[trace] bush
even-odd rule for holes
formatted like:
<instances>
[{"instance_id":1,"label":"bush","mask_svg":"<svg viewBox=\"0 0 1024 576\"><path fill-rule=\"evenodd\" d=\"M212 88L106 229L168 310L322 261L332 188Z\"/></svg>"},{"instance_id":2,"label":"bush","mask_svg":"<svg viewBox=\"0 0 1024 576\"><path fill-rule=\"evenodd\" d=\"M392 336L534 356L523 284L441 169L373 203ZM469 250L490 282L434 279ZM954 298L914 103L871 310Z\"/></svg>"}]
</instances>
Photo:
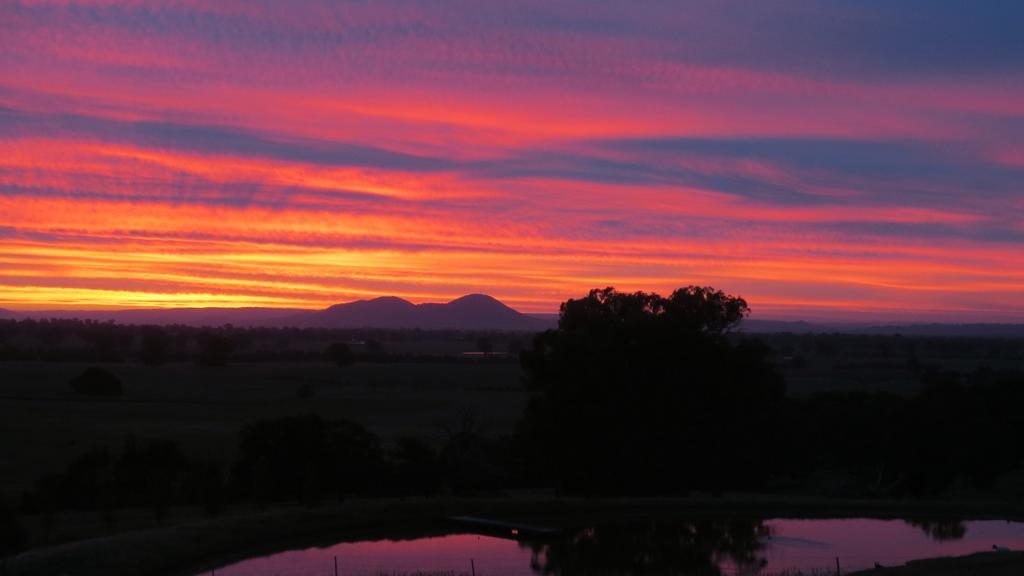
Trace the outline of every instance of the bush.
<instances>
[{"instance_id":1,"label":"bush","mask_svg":"<svg viewBox=\"0 0 1024 576\"><path fill-rule=\"evenodd\" d=\"M200 347L199 354L197 358L197 365L208 367L221 367L227 364L234 350L234 342L225 334L208 332L200 335L199 340Z\"/></svg>"},{"instance_id":2,"label":"bush","mask_svg":"<svg viewBox=\"0 0 1024 576\"><path fill-rule=\"evenodd\" d=\"M404 437L399 439L396 446L392 451L390 455L395 468L395 483L394 488L400 495L420 495L427 497L440 491L441 487L441 465L437 452L428 444L419 438L411 437Z\"/></svg>"},{"instance_id":3,"label":"bush","mask_svg":"<svg viewBox=\"0 0 1024 576\"><path fill-rule=\"evenodd\" d=\"M26 534L18 516L12 508L8 507L6 502L0 497L0 558L5 558L13 555L24 549L26 544Z\"/></svg>"},{"instance_id":4,"label":"bush","mask_svg":"<svg viewBox=\"0 0 1024 576\"><path fill-rule=\"evenodd\" d=\"M994 485L996 493L1001 497L1009 501L1018 502L1024 502L1024 470L1017 469L1003 474L996 478Z\"/></svg>"},{"instance_id":5,"label":"bush","mask_svg":"<svg viewBox=\"0 0 1024 576\"><path fill-rule=\"evenodd\" d=\"M76 459L62 472L48 475L36 481L33 489L23 500L23 510L29 513L40 513L51 507L57 510L94 510L106 515L113 510L125 507L149 507L158 520L162 520L172 505L188 501L181 494L189 469L189 460L176 444L167 440L153 440L141 443L129 438L120 454L113 454L105 449L93 449Z\"/></svg>"},{"instance_id":6,"label":"bush","mask_svg":"<svg viewBox=\"0 0 1024 576\"><path fill-rule=\"evenodd\" d=\"M158 366L166 362L167 356L167 350L172 340L162 328L154 326L145 328L142 334L141 343L141 348L139 356L143 364L153 367Z\"/></svg>"},{"instance_id":7,"label":"bush","mask_svg":"<svg viewBox=\"0 0 1024 576\"><path fill-rule=\"evenodd\" d=\"M123 394L123 387L121 381L114 375L105 369L97 367L89 367L78 376L71 380L70 385L75 394L101 397L118 396Z\"/></svg>"},{"instance_id":8,"label":"bush","mask_svg":"<svg viewBox=\"0 0 1024 576\"><path fill-rule=\"evenodd\" d=\"M332 362L341 367L352 365L355 359L354 355L350 347L346 344L342 342L334 342L325 349L324 355L327 360Z\"/></svg>"},{"instance_id":9,"label":"bush","mask_svg":"<svg viewBox=\"0 0 1024 576\"><path fill-rule=\"evenodd\" d=\"M261 505L277 501L315 501L322 492L332 492L340 498L349 493L377 493L384 487L387 476L387 468L378 438L358 424L344 420L326 420L314 415L259 421L248 426L243 431L239 446L239 459L233 467L232 476L240 495L252 499Z\"/></svg>"}]
</instances>

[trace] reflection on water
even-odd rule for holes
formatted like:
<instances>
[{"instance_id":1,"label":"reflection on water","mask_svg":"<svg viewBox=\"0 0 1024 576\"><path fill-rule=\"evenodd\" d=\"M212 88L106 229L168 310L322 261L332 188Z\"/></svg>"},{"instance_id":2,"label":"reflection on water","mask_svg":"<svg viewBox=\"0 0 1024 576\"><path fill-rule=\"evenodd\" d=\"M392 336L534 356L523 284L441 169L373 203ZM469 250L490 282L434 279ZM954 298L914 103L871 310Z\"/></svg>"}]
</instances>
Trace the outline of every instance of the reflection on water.
<instances>
[{"instance_id":1,"label":"reflection on water","mask_svg":"<svg viewBox=\"0 0 1024 576\"><path fill-rule=\"evenodd\" d=\"M830 520L774 520L709 520L601 525L572 531L558 537L542 541L517 540L473 534L458 534L399 541L375 541L340 543L329 547L285 552L241 562L215 570L219 576L330 576L336 557L342 574L356 576L427 571L470 573L472 564L477 576L566 576L584 574L657 575L763 575L795 570L833 570L838 557L844 571L874 567L875 562L894 566L913 559L988 551L994 544L1014 549L1024 549L1024 524L998 521L956 522L848 519Z\"/></svg>"},{"instance_id":2,"label":"reflection on water","mask_svg":"<svg viewBox=\"0 0 1024 576\"><path fill-rule=\"evenodd\" d=\"M928 536L935 540L942 541L958 540L964 537L966 533L966 527L963 521L925 520L921 521L915 520L908 520L907 523L917 527L924 531Z\"/></svg>"},{"instance_id":3,"label":"reflection on water","mask_svg":"<svg viewBox=\"0 0 1024 576\"><path fill-rule=\"evenodd\" d=\"M718 521L707 520L695 522L616 525L588 528L552 542L531 544L531 568L538 574L554 576L569 574L718 574L720 565L729 564L750 571L763 565L764 560L760 554L764 546L764 541L770 534L769 528L761 521Z\"/></svg>"}]
</instances>

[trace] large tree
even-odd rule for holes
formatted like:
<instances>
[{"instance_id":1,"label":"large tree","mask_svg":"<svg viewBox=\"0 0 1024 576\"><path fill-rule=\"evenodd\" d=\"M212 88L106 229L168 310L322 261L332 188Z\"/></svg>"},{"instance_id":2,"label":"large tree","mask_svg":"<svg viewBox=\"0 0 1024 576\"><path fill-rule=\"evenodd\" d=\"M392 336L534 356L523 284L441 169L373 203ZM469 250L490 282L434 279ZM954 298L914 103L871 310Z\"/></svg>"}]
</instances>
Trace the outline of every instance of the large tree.
<instances>
[{"instance_id":1,"label":"large tree","mask_svg":"<svg viewBox=\"0 0 1024 576\"><path fill-rule=\"evenodd\" d=\"M774 411L784 392L782 379L765 359L764 348L730 335L750 310L745 300L711 288L689 286L664 297L649 292L622 293L610 288L592 291L584 298L563 303L558 328L538 335L521 359L535 394L520 428L533 458L533 470L568 491L592 493L678 493L694 487L716 489L753 486L764 474L765 445Z\"/></svg>"}]
</instances>

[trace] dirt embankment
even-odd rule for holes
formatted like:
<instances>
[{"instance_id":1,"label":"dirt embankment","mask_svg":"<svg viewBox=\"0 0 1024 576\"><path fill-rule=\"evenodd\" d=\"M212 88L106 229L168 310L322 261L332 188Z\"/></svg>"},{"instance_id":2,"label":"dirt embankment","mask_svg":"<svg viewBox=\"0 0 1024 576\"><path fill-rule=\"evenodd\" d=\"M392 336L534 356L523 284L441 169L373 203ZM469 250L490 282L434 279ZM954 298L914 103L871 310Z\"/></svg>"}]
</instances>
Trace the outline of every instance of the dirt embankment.
<instances>
[{"instance_id":1,"label":"dirt embankment","mask_svg":"<svg viewBox=\"0 0 1024 576\"><path fill-rule=\"evenodd\" d=\"M849 576L1019 576L1024 574L1024 552L991 552L951 558L940 558L912 561L903 566L883 568L853 573Z\"/></svg>"}]
</instances>

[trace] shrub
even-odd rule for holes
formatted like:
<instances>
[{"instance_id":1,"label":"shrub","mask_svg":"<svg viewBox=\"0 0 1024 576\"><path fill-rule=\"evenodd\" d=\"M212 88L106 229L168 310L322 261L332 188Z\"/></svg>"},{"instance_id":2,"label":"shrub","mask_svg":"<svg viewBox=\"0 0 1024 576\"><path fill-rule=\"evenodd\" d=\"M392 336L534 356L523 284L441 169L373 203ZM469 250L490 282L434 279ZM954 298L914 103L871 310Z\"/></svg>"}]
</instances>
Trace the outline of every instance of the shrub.
<instances>
[{"instance_id":1,"label":"shrub","mask_svg":"<svg viewBox=\"0 0 1024 576\"><path fill-rule=\"evenodd\" d=\"M350 347L346 344L342 342L334 342L325 349L324 355L327 360L332 362L341 367L349 366L354 363L355 357Z\"/></svg>"},{"instance_id":2,"label":"shrub","mask_svg":"<svg viewBox=\"0 0 1024 576\"><path fill-rule=\"evenodd\" d=\"M80 395L105 397L123 395L123 387L121 381L112 373L102 368L96 367L88 368L70 382L73 392Z\"/></svg>"},{"instance_id":3,"label":"shrub","mask_svg":"<svg viewBox=\"0 0 1024 576\"><path fill-rule=\"evenodd\" d=\"M8 506L4 500L0 497L0 558L5 558L13 555L24 549L26 544L26 534L18 516L14 510Z\"/></svg>"}]
</instances>

